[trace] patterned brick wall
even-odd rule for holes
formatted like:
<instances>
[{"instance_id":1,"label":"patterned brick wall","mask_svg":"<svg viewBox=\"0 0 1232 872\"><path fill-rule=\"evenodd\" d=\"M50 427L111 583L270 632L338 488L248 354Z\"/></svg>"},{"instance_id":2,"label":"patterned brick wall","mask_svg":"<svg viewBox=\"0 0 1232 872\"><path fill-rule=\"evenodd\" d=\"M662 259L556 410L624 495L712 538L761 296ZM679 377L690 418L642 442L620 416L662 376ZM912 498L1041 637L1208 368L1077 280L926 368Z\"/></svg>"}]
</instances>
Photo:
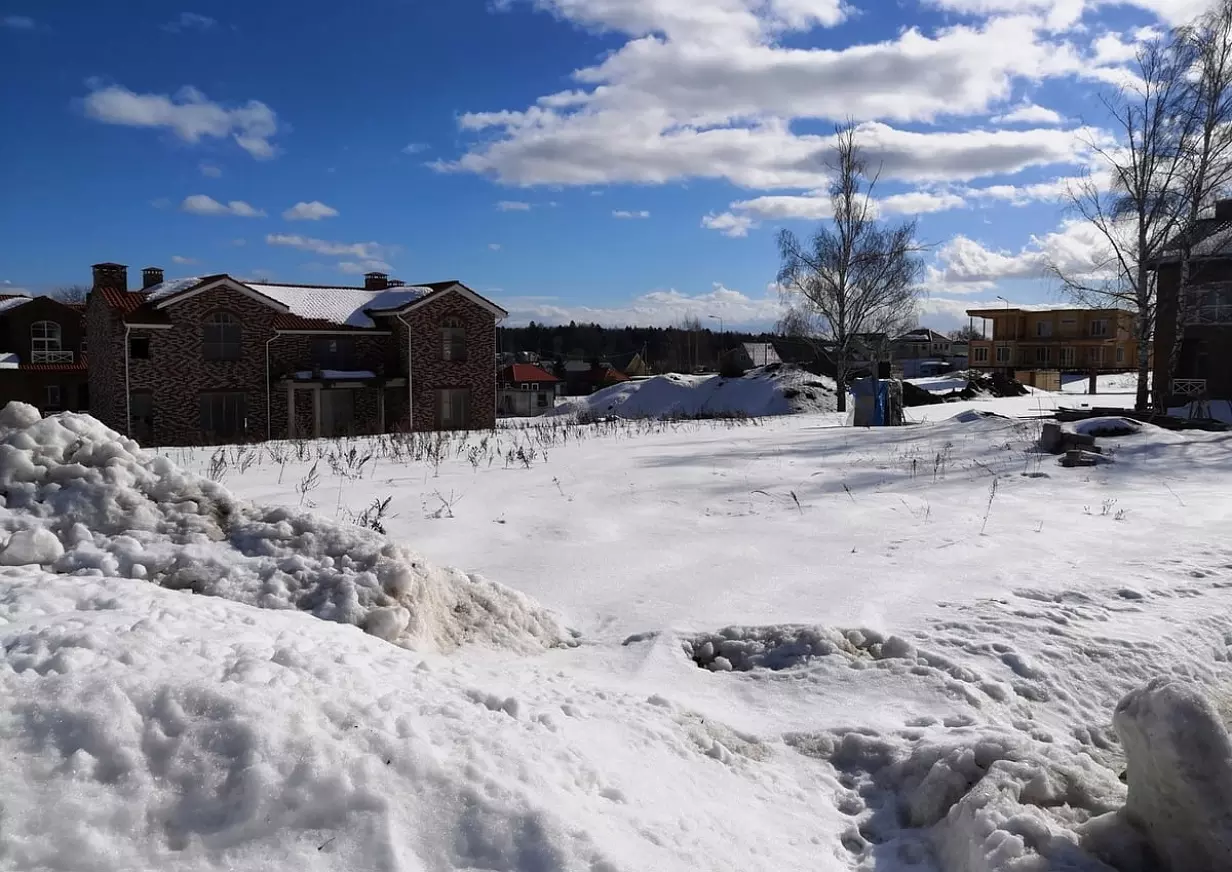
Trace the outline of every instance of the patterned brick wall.
<instances>
[{"instance_id":1,"label":"patterned brick wall","mask_svg":"<svg viewBox=\"0 0 1232 872\"><path fill-rule=\"evenodd\" d=\"M133 329L130 335L149 337L149 359L129 359L129 386L131 391L148 390L152 392L154 412L154 441L158 444L198 444L206 440L200 426L200 394L207 392L237 392L245 395L245 423L242 441L265 439L266 433L265 343L274 335L272 325L276 312L266 305L226 288L216 288L169 307L166 311L173 324L172 329L152 330ZM240 359L232 361L205 360L203 351L204 321L209 315L223 310L236 317L242 326Z\"/></svg>"},{"instance_id":2,"label":"patterned brick wall","mask_svg":"<svg viewBox=\"0 0 1232 872\"><path fill-rule=\"evenodd\" d=\"M308 438L312 436L315 430L314 391L301 389L294 392L295 404L295 434L297 438ZM279 432L285 435L287 431L284 429ZM283 416L285 420L285 411Z\"/></svg>"},{"instance_id":3,"label":"patterned brick wall","mask_svg":"<svg viewBox=\"0 0 1232 872\"><path fill-rule=\"evenodd\" d=\"M121 433L126 433L127 429L123 371L124 333L119 314L107 306L98 293L91 293L87 301L85 321L88 350L88 375L90 414L107 426Z\"/></svg>"},{"instance_id":4,"label":"patterned brick wall","mask_svg":"<svg viewBox=\"0 0 1232 872\"><path fill-rule=\"evenodd\" d=\"M495 320L490 312L456 293L448 293L427 303L404 317L411 326L413 341L413 422L415 430L430 430L436 428L437 390L447 388L470 388L470 429L487 429L495 426L495 361L496 333ZM443 360L441 330L444 319L449 317L460 318L466 328L467 358L464 362ZM405 331L401 343L405 350Z\"/></svg>"}]
</instances>

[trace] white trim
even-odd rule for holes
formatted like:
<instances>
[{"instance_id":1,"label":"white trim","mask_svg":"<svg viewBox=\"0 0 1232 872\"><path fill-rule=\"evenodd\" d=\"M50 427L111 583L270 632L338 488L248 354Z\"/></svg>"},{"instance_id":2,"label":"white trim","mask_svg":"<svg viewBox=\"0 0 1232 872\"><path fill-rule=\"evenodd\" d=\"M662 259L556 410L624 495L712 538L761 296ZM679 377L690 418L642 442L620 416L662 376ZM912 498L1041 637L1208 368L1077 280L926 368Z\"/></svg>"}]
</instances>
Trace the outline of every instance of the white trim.
<instances>
[{"instance_id":1,"label":"white trim","mask_svg":"<svg viewBox=\"0 0 1232 872\"><path fill-rule=\"evenodd\" d=\"M452 293L457 293L469 301L492 313L498 321L507 318L509 314L506 310L487 300L460 283L456 283L451 287L428 294L400 309L394 311L396 315L406 314L446 295Z\"/></svg>"},{"instance_id":2,"label":"white trim","mask_svg":"<svg viewBox=\"0 0 1232 872\"><path fill-rule=\"evenodd\" d=\"M296 329L290 330L280 329L274 330L276 334L297 335L335 335L354 336L358 335L373 336L387 336L392 335L392 331L386 331L369 330L361 328L345 329L340 327L336 330L324 329Z\"/></svg>"},{"instance_id":3,"label":"white trim","mask_svg":"<svg viewBox=\"0 0 1232 872\"><path fill-rule=\"evenodd\" d=\"M184 292L175 294L157 302L155 308L160 310L185 301L208 291L223 287L241 294L280 312L286 314L290 314L290 307L258 292L243 284L228 277L223 277L212 282L204 283Z\"/></svg>"},{"instance_id":4,"label":"white trim","mask_svg":"<svg viewBox=\"0 0 1232 872\"><path fill-rule=\"evenodd\" d=\"M175 326L171 324L147 324L127 323L126 321L126 328L131 329L156 330L164 330L171 329Z\"/></svg>"}]
</instances>

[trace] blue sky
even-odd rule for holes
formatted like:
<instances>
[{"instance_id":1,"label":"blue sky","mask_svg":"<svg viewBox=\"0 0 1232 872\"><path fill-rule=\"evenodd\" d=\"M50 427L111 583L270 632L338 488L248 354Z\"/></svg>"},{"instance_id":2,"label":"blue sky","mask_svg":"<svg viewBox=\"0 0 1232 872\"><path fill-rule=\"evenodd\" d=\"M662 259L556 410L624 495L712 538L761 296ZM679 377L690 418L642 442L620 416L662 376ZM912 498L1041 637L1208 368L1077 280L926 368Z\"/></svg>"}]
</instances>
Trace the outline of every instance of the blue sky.
<instances>
[{"instance_id":1,"label":"blue sky","mask_svg":"<svg viewBox=\"0 0 1232 872\"><path fill-rule=\"evenodd\" d=\"M729 325L768 326L777 314L775 230L786 226L803 233L824 218L827 142L837 120L856 120L862 145L883 171L877 195L888 218L918 216L920 237L932 245L921 324L955 327L970 304L1056 300L1040 266L1048 258L1080 268L1091 259L1094 240L1063 208L1065 183L1094 165L1087 143L1110 141L1097 96L1119 80L1137 42L1200 11L1205 0L901 0L523 0L230 2L79 4L0 0L0 107L12 124L0 143L0 282L34 291L88 281L91 262L164 266L169 276L219 272L317 284L354 283L365 269L384 269L409 282L457 278L496 299L519 319L669 324L685 316L722 316Z\"/></svg>"}]
</instances>

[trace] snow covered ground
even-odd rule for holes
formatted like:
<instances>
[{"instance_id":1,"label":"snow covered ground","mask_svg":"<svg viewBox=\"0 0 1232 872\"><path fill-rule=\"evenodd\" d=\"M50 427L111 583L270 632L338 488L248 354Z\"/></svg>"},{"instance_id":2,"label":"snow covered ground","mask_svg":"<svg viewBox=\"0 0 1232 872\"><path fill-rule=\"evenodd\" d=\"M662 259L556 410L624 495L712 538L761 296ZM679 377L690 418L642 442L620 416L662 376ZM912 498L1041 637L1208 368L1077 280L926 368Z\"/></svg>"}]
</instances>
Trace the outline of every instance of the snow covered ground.
<instances>
[{"instance_id":1,"label":"snow covered ground","mask_svg":"<svg viewBox=\"0 0 1232 872\"><path fill-rule=\"evenodd\" d=\"M742 377L728 378L718 375L696 375L669 374L631 381L605 388L588 396L572 398L557 405L551 414L600 416L615 415L625 418L677 418L733 415L754 417L809 412L833 411L835 407L835 385L832 379L814 375L795 365L777 364L751 370Z\"/></svg>"},{"instance_id":2,"label":"snow covered ground","mask_svg":"<svg viewBox=\"0 0 1232 872\"><path fill-rule=\"evenodd\" d=\"M624 421L577 428L558 418L496 433L138 453L72 422L81 445L43 423L0 433L0 470L21 469L26 484L7 483L3 530L53 530L58 543L18 541L51 566L0 568L0 798L0 868L462 870L872 870L896 872L1107 872L1087 823L1124 804L1124 759L1110 724L1118 699L1159 674L1226 694L1232 669L1232 550L1219 534L1232 515L1231 435L1150 428L1103 442L1113 461L1096 469L1067 470L1032 450L1039 423L1006 419L946 420L885 431L843 428L833 413L748 421ZM336 578L365 591L362 547L377 535L334 525L365 515L400 546L384 559L421 566L419 590L454 597L443 610L406 591L400 605L424 627L487 628L480 633L363 634L364 617L341 620L298 597L249 595L271 560L302 587ZM127 569L179 553L237 581L175 591ZM192 487L240 518L241 537L197 523L182 497ZM921 412L1010 411L1027 398L921 408ZM114 509L80 480L136 487ZM102 526L87 536L61 519L71 508Z\"/></svg>"}]
</instances>

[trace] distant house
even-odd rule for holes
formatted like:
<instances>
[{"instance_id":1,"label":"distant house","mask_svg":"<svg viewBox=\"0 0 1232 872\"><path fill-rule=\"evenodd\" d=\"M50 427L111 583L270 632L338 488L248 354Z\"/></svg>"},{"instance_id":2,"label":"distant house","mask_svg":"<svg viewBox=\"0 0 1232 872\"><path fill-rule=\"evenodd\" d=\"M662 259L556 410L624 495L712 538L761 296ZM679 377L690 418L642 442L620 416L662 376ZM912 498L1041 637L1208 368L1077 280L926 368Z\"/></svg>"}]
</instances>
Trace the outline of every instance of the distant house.
<instances>
[{"instance_id":1,"label":"distant house","mask_svg":"<svg viewBox=\"0 0 1232 872\"><path fill-rule=\"evenodd\" d=\"M599 361L566 360L564 364L565 376L564 394L571 396L585 396L605 387L629 381L629 377L608 363Z\"/></svg>"},{"instance_id":2,"label":"distant house","mask_svg":"<svg viewBox=\"0 0 1232 872\"><path fill-rule=\"evenodd\" d=\"M928 328L918 328L901 335L893 340L890 346L892 363L901 370L904 378L925 377L967 367L966 343L957 343L944 335Z\"/></svg>"},{"instance_id":3,"label":"distant house","mask_svg":"<svg viewBox=\"0 0 1232 872\"><path fill-rule=\"evenodd\" d=\"M992 332L982 331L989 339L974 339L969 342L971 368L1012 374L1019 371L1054 370L1065 372L1123 372L1135 370L1137 363L1138 345L1133 312L1113 308L1101 309L1063 308L1047 309L995 308L968 309L968 316L992 323Z\"/></svg>"},{"instance_id":4,"label":"distant house","mask_svg":"<svg viewBox=\"0 0 1232 872\"><path fill-rule=\"evenodd\" d=\"M103 262L94 266L94 283L86 306L91 414L113 428L149 444L207 444L275 438L312 438L403 430L476 429L494 427L496 410L495 331L505 311L457 281L408 286L381 273L366 274L363 287L311 286L245 281L223 274L166 280L158 267L143 269L141 288L129 289L126 266Z\"/></svg>"},{"instance_id":5,"label":"distant house","mask_svg":"<svg viewBox=\"0 0 1232 872\"><path fill-rule=\"evenodd\" d=\"M46 296L0 295L0 407L13 400L35 405L44 415L66 411L89 411L88 375L86 355L87 347L81 307L67 304Z\"/></svg>"},{"instance_id":6,"label":"distant house","mask_svg":"<svg viewBox=\"0 0 1232 872\"><path fill-rule=\"evenodd\" d=\"M739 344L729 352L729 360L745 369L783 363L774 344L769 342L745 342Z\"/></svg>"},{"instance_id":7,"label":"distant house","mask_svg":"<svg viewBox=\"0 0 1232 872\"><path fill-rule=\"evenodd\" d=\"M513 363L503 368L499 373L498 415L525 417L539 415L553 408L559 382L558 378L540 367L529 363Z\"/></svg>"}]
</instances>

